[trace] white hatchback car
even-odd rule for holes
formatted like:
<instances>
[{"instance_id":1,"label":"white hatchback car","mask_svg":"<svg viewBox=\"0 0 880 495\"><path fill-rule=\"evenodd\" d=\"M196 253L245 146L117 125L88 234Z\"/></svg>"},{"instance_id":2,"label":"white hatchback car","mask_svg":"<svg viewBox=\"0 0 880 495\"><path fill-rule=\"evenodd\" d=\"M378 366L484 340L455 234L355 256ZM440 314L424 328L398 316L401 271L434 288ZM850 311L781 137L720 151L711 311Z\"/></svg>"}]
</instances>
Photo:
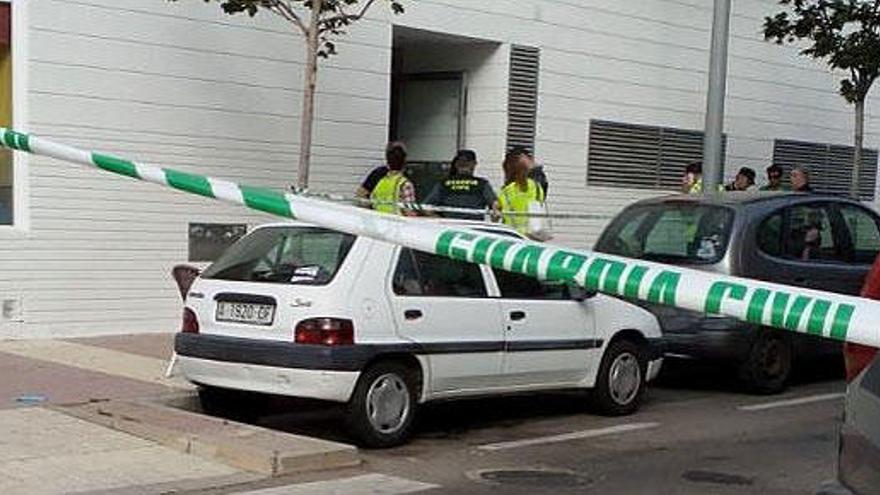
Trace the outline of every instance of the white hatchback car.
<instances>
[{"instance_id":1,"label":"white hatchback car","mask_svg":"<svg viewBox=\"0 0 880 495\"><path fill-rule=\"evenodd\" d=\"M179 369L188 380L200 386L200 395L206 407L217 408L209 402L237 390L327 400L347 404L347 423L360 445L385 448L407 440L418 404L437 399L555 389L593 389L596 405L607 414L629 414L639 407L647 381L655 377L661 365L660 328L653 314L624 301L557 283L551 283L304 224L288 223L260 226L232 246L194 281L187 296L182 329L175 341ZM498 225L458 221L455 225L511 236L519 235Z\"/></svg>"}]
</instances>

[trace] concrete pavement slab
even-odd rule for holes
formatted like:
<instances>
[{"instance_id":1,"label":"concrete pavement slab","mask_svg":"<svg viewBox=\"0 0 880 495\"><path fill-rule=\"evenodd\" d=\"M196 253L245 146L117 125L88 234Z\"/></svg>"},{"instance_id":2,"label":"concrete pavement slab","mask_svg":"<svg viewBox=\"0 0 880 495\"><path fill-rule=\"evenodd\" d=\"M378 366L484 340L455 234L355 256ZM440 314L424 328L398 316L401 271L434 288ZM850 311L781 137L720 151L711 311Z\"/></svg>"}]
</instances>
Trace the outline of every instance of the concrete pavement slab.
<instances>
[{"instance_id":1,"label":"concrete pavement slab","mask_svg":"<svg viewBox=\"0 0 880 495\"><path fill-rule=\"evenodd\" d=\"M0 410L27 405L19 400L30 394L35 399L45 399L45 404L58 404L117 398L131 398L156 396L170 391L163 385L150 383L58 364L53 362L38 360L10 354L0 353L0 376L4 377L0 382Z\"/></svg>"},{"instance_id":2,"label":"concrete pavement slab","mask_svg":"<svg viewBox=\"0 0 880 495\"><path fill-rule=\"evenodd\" d=\"M23 408L12 410L0 411L0 492L5 495L24 494L48 494L131 489L137 486L186 481L190 487L198 480L234 479L242 482L256 479L226 465L182 453L130 435L98 426L57 412L40 408ZM201 483L202 488L213 485Z\"/></svg>"},{"instance_id":3,"label":"concrete pavement slab","mask_svg":"<svg viewBox=\"0 0 880 495\"><path fill-rule=\"evenodd\" d=\"M171 447L187 453L222 462L238 468L271 476L280 476L288 474L355 466L360 463L356 448L345 444L279 432L146 402L130 401L109 401L107 402L58 407L57 410L94 423L121 431Z\"/></svg>"},{"instance_id":4,"label":"concrete pavement slab","mask_svg":"<svg viewBox=\"0 0 880 495\"><path fill-rule=\"evenodd\" d=\"M65 341L89 346L113 350L168 361L173 353L173 346L175 333L156 333L152 334L137 334L115 335L70 339L64 339Z\"/></svg>"},{"instance_id":5,"label":"concrete pavement slab","mask_svg":"<svg viewBox=\"0 0 880 495\"><path fill-rule=\"evenodd\" d=\"M386 495L393 495L418 492L438 488L440 486L397 477L376 473L359 476L289 485L239 493L238 495Z\"/></svg>"},{"instance_id":6,"label":"concrete pavement slab","mask_svg":"<svg viewBox=\"0 0 880 495\"><path fill-rule=\"evenodd\" d=\"M0 352L17 355L22 357L52 362L69 366L164 386L185 389L193 389L192 385L180 378L166 378L165 374L168 364L166 360L123 352L82 344L57 340L27 340L23 341L8 341L0 342Z\"/></svg>"}]
</instances>

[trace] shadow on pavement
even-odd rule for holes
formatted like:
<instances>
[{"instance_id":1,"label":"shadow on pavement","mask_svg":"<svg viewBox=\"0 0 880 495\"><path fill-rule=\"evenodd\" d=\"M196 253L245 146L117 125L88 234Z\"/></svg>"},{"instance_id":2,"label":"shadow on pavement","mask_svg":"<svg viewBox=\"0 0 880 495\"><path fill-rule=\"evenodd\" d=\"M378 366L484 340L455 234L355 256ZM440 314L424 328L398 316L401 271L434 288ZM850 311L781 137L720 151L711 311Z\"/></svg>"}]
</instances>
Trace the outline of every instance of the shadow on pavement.
<instances>
[{"instance_id":1,"label":"shadow on pavement","mask_svg":"<svg viewBox=\"0 0 880 495\"><path fill-rule=\"evenodd\" d=\"M736 366L729 364L721 363L705 360L666 358L658 379L653 383L654 387L666 389L731 393L751 395L744 384L738 379ZM843 358L836 357L818 358L800 362L796 364L790 384L791 387L829 381L843 380L844 376Z\"/></svg>"},{"instance_id":2,"label":"shadow on pavement","mask_svg":"<svg viewBox=\"0 0 880 495\"><path fill-rule=\"evenodd\" d=\"M422 406L416 427L415 439L457 439L471 431L490 428L512 428L536 420L592 413L588 393L572 391L436 402ZM273 396L251 408L242 408L249 412L243 416L234 412L215 414L234 420L290 433L346 443L352 442L344 428L345 407L338 404L309 400ZM711 362L676 359L667 359L660 377L650 386L646 402L661 401L666 394L651 394L651 387L655 390L726 393L749 396L738 379L735 368ZM843 368L841 359L827 359L802 364L792 382L793 386L843 379ZM197 400L193 399L174 406L202 413Z\"/></svg>"}]
</instances>

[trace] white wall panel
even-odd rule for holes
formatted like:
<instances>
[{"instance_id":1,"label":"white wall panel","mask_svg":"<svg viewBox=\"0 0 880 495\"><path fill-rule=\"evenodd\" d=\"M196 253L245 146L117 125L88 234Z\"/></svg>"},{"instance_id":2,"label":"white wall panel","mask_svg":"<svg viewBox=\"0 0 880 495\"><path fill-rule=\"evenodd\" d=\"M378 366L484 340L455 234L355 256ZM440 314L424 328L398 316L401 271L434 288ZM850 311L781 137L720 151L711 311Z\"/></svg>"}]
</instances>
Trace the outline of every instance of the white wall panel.
<instances>
[{"instance_id":1,"label":"white wall panel","mask_svg":"<svg viewBox=\"0 0 880 495\"><path fill-rule=\"evenodd\" d=\"M392 24L494 42L480 47L436 51L409 63L410 70L467 70L469 89L466 145L477 150L481 160L479 172L499 184L507 123L507 74L510 43L540 47L542 53L535 153L550 177L550 209L611 216L626 204L658 192L586 187L589 121L595 119L690 129L702 128L712 4L702 0L492 0L420 0L407 3L407 14L395 18L379 7L337 44L341 54L321 63L312 178L314 190L349 193L369 169L379 163L388 130ZM223 15L217 6L197 1L91 0L28 0L28 65L15 67L28 73L27 97L16 103L28 109L28 130L76 145L249 183L281 188L291 183L296 173L303 51L299 35L280 19L262 14L254 18ZM176 330L180 304L168 270L186 257L188 222L266 222L272 217L37 157L28 164L30 227L26 232L0 232L0 298L21 298L25 323L0 322L0 337L31 337ZM764 42L760 35L761 18L777 9L772 0L741 0L733 3L726 127L728 177L741 166L752 166L762 178L776 138L849 144L853 112L837 94L838 78L820 64L799 57L796 50ZM607 219L557 221L557 243L590 247ZM880 147L880 107L873 96L868 103L866 145Z\"/></svg>"}]
</instances>

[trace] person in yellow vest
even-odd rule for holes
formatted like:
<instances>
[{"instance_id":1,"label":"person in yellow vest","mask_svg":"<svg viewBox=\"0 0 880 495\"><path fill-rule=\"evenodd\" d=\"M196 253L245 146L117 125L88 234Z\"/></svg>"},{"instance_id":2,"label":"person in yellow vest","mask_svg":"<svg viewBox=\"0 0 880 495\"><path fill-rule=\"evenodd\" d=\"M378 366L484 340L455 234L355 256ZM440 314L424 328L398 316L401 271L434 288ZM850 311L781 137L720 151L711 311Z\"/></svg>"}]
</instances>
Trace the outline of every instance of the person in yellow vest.
<instances>
[{"instance_id":1,"label":"person in yellow vest","mask_svg":"<svg viewBox=\"0 0 880 495\"><path fill-rule=\"evenodd\" d=\"M406 177L403 172L406 162L406 150L402 143L395 143L386 150L386 159L388 170L384 177L376 184L370 195L374 210L382 213L409 216L417 216L417 212L408 208L403 208L398 204L416 204L416 195L414 185Z\"/></svg>"},{"instance_id":2,"label":"person in yellow vest","mask_svg":"<svg viewBox=\"0 0 880 495\"><path fill-rule=\"evenodd\" d=\"M687 165L685 169L685 172L682 178L682 191L686 194L698 194L702 193L703 189L702 166L700 162L694 162Z\"/></svg>"},{"instance_id":3,"label":"person in yellow vest","mask_svg":"<svg viewBox=\"0 0 880 495\"><path fill-rule=\"evenodd\" d=\"M503 223L510 226L522 234L529 235L529 217L522 215L510 215L511 212L520 213L528 213L530 204L534 202L544 203L545 195L541 186L534 180L529 177L530 164L528 155L515 150L507 154L503 163L505 178L505 184L498 196L498 202Z\"/></svg>"}]
</instances>

